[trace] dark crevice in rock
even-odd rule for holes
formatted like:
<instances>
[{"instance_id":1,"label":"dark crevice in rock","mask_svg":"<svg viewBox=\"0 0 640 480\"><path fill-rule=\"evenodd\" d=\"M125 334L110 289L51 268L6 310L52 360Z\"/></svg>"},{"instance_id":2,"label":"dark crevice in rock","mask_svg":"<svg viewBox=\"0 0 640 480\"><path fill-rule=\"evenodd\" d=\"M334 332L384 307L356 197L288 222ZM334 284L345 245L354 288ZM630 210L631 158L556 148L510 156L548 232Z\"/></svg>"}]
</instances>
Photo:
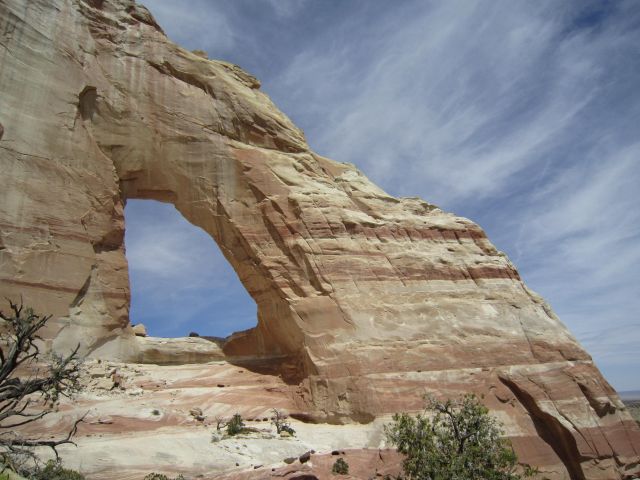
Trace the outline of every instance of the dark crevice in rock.
<instances>
[{"instance_id":1,"label":"dark crevice in rock","mask_svg":"<svg viewBox=\"0 0 640 480\"><path fill-rule=\"evenodd\" d=\"M79 100L78 109L82 119L85 120L92 120L94 114L96 110L97 96L97 91L96 87L90 86L86 86L79 95Z\"/></svg>"},{"instance_id":2,"label":"dark crevice in rock","mask_svg":"<svg viewBox=\"0 0 640 480\"><path fill-rule=\"evenodd\" d=\"M97 9L101 9L103 8L104 0L85 0L86 3L92 7Z\"/></svg>"},{"instance_id":3,"label":"dark crevice in rock","mask_svg":"<svg viewBox=\"0 0 640 480\"><path fill-rule=\"evenodd\" d=\"M98 241L93 243L93 249L96 254L105 252L109 252L117 250L123 246L124 240L124 230L119 228L115 228L110 231Z\"/></svg>"},{"instance_id":4,"label":"dark crevice in rock","mask_svg":"<svg viewBox=\"0 0 640 480\"><path fill-rule=\"evenodd\" d=\"M608 414L615 413L616 407L607 399L606 401L602 401L597 398L595 392L592 391L592 389L580 382L577 382L578 386L584 395L592 409L594 410L599 417L603 417Z\"/></svg>"},{"instance_id":5,"label":"dark crevice in rock","mask_svg":"<svg viewBox=\"0 0 640 480\"><path fill-rule=\"evenodd\" d=\"M100 242L93 245L94 252L97 254L114 251L120 248L120 245L114 245Z\"/></svg>"},{"instance_id":6,"label":"dark crevice in rock","mask_svg":"<svg viewBox=\"0 0 640 480\"><path fill-rule=\"evenodd\" d=\"M566 467L570 476L571 480L586 480L580 463L581 457L577 447L575 438L569 430L556 418L552 415L542 410L532 395L511 379L500 376L499 378L502 383L509 388L514 395L529 414L532 420L538 436L544 440L554 451Z\"/></svg>"}]
</instances>

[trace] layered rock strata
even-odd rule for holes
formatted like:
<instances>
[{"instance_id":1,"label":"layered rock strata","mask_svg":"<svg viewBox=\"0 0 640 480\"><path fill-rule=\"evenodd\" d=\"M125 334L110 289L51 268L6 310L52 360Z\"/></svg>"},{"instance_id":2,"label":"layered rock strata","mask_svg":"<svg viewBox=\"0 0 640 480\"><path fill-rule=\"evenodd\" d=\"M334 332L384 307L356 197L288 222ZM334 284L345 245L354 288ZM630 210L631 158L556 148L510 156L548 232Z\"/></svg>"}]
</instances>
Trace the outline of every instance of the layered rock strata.
<instances>
[{"instance_id":1,"label":"layered rock strata","mask_svg":"<svg viewBox=\"0 0 640 480\"><path fill-rule=\"evenodd\" d=\"M303 423L294 419L288 419L295 431L295 436L280 436L271 420L274 408L284 413L295 412L289 386L278 376L258 374L222 361L200 364L164 366L89 360L85 365L87 370L82 391L72 402L63 401L60 411L47 417L47 434L64 436L74 418L87 414L74 439L78 446L66 445L59 450L66 466L82 471L90 480L141 480L151 472L165 473L171 479L182 473L187 479L291 478L298 474L313 474L322 479L331 478L331 467L339 452L348 461L353 478L367 479L376 473L397 475L400 463L398 456L382 447L382 425L386 417L367 424L338 425ZM234 437L227 436L223 423L218 431L219 420L228 420L238 412L251 432ZM307 462L301 463L298 458L311 451L315 452ZM42 425L33 427L32 434L41 434ZM114 387L114 371L120 384Z\"/></svg>"},{"instance_id":2,"label":"layered rock strata","mask_svg":"<svg viewBox=\"0 0 640 480\"><path fill-rule=\"evenodd\" d=\"M223 348L226 359L255 370L277 372L291 387L291 399L302 417L316 421L369 421L379 415L420 408L424 391L450 396L470 391L482 394L489 407L508 425L508 432L523 460L540 467L549 477L578 479L623 478L639 468L640 431L587 354L541 298L527 288L508 259L491 244L479 226L416 198L394 198L375 186L354 167L312 153L301 131L262 94L259 81L235 65L206 59L172 44L146 9L130 0L0 0L0 178L0 292L56 316L48 333L53 349L71 348L80 338L84 352L93 357L132 361L142 358L145 350L128 322L130 293L123 239L123 205L130 197L171 202L192 223L206 230L216 241L258 306L258 326L229 338Z\"/></svg>"}]
</instances>

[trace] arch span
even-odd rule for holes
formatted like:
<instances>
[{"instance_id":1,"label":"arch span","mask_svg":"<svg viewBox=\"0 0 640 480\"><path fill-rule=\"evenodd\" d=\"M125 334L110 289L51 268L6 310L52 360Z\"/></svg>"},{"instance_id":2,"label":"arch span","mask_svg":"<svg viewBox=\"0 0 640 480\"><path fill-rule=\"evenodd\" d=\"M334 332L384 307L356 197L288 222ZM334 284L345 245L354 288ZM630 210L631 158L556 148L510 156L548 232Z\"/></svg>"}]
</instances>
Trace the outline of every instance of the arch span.
<instances>
[{"instance_id":1,"label":"arch span","mask_svg":"<svg viewBox=\"0 0 640 480\"><path fill-rule=\"evenodd\" d=\"M0 120L4 130L0 143L0 169L4 182L0 194L0 281L3 296L23 296L29 304L58 318L47 335L56 348L75 346L79 339L89 355L135 361L139 352L128 318L129 286L123 243L123 204L126 199L153 199L173 203L183 216L213 237L258 306L257 328L232 337L223 347L226 359L275 366L278 373L296 385L290 392L308 419L369 421L377 415L421 408L424 390L452 396L471 391L484 395L488 406L502 415L514 437L528 439L517 447L521 459L557 473L559 478L633 477L639 466L640 431L583 349L541 298L527 288L510 262L473 222L444 212L422 200L393 198L368 181L355 167L325 159L309 150L302 134L259 89L259 81L232 64L206 60L169 42L146 9L128 0L35 0L27 2L0 2L0 17L11 33L5 40L0 75ZM567 458L560 458L540 423L552 421L564 425L563 441L576 441ZM508 377L521 391L516 395L499 379ZM531 422L530 412L544 412Z\"/></svg>"}]
</instances>

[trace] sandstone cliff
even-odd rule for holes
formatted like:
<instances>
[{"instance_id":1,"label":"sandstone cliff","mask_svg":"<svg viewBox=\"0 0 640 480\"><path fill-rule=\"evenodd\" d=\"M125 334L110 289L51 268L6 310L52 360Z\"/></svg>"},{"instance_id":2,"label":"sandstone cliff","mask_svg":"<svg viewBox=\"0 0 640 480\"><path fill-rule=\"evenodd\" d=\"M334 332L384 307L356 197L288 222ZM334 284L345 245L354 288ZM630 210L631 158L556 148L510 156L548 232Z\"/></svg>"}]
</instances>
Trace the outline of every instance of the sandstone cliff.
<instances>
[{"instance_id":1,"label":"sandstone cliff","mask_svg":"<svg viewBox=\"0 0 640 480\"><path fill-rule=\"evenodd\" d=\"M234 336L223 347L227 360L257 371L277 372L291 387L291 400L304 418L327 422L368 421L393 411L419 409L425 390L451 396L475 390L505 423L522 460L539 466L552 478L590 479L623 478L639 468L640 431L586 353L542 299L526 287L505 255L495 249L477 224L443 211L420 199L390 197L351 165L335 162L311 152L301 131L262 94L259 81L234 65L202 58L171 43L146 9L130 0L0 0L0 295L15 298L22 294L27 303L58 318L49 332L52 347L62 349L81 341L85 352L94 357L125 361L144 360L144 352L128 321L129 287L123 240L124 229L123 206L128 198L143 198L171 202L191 222L207 231L216 241L258 306L258 327Z\"/></svg>"}]
</instances>

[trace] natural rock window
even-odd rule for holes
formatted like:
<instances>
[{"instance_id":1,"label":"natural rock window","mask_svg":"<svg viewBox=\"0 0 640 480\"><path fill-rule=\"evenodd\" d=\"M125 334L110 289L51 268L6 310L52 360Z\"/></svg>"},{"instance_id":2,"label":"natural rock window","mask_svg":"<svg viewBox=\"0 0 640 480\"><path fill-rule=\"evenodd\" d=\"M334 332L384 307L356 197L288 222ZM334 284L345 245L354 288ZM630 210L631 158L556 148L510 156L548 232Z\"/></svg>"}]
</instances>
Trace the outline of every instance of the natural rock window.
<instances>
[{"instance_id":1,"label":"natural rock window","mask_svg":"<svg viewBox=\"0 0 640 480\"><path fill-rule=\"evenodd\" d=\"M191 224L170 204L147 200L128 200L125 210L126 231L125 240L131 287L131 303L130 318L131 324L144 324L147 335L158 337L186 337L190 335L225 337L236 331L247 329L256 326L256 305L239 280L234 270L222 254L215 241L201 229Z\"/></svg>"}]
</instances>

